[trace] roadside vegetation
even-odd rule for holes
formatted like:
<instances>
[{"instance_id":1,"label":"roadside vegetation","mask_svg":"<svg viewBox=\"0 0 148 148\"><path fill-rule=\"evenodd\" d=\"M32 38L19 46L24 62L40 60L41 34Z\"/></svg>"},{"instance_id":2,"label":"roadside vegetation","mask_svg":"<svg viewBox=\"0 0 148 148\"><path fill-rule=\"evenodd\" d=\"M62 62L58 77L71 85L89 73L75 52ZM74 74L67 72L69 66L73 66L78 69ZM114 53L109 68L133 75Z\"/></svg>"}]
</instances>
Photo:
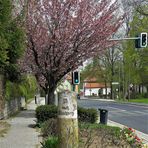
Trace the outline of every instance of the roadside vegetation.
<instances>
[{"instance_id":1,"label":"roadside vegetation","mask_svg":"<svg viewBox=\"0 0 148 148\"><path fill-rule=\"evenodd\" d=\"M141 98L139 99L134 99L128 101L130 102L141 103L148 104L148 98Z\"/></svg>"},{"instance_id":2,"label":"roadside vegetation","mask_svg":"<svg viewBox=\"0 0 148 148\"><path fill-rule=\"evenodd\" d=\"M8 131L10 127L10 123L9 125L6 121L0 121L0 137L4 137L5 135Z\"/></svg>"},{"instance_id":3,"label":"roadside vegetation","mask_svg":"<svg viewBox=\"0 0 148 148\"><path fill-rule=\"evenodd\" d=\"M143 144L141 139L135 134L133 129L129 128L125 127L127 128L122 129L118 127L113 127L105 125L99 124L97 122L98 117L98 113L97 110L93 109L87 109L78 107L78 111L79 131L79 148L92 148L96 147L100 148L124 148L122 147L129 148L142 148ZM57 111L57 107L53 105L43 105L38 107L37 107L36 111L37 125L40 128L41 134L43 137L42 148L58 148L59 141L58 138L58 130Z\"/></svg>"},{"instance_id":4,"label":"roadside vegetation","mask_svg":"<svg viewBox=\"0 0 148 148\"><path fill-rule=\"evenodd\" d=\"M30 101L28 100L35 97L34 96L37 90L37 83L35 77L31 75L26 75L28 76L24 76L21 78L21 82L20 83L16 83L9 81L6 82L5 97L7 101L11 101L9 100L22 97L24 97L26 102Z\"/></svg>"}]
</instances>

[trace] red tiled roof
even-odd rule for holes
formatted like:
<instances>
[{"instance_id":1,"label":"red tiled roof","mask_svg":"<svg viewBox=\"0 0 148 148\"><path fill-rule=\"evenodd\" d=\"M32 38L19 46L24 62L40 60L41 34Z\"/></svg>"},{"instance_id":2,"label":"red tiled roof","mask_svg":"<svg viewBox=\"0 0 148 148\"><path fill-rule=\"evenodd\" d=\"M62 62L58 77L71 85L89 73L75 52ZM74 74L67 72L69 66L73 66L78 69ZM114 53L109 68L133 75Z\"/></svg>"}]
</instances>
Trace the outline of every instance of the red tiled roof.
<instances>
[{"instance_id":1,"label":"red tiled roof","mask_svg":"<svg viewBox=\"0 0 148 148\"><path fill-rule=\"evenodd\" d=\"M95 78L87 78L83 81L86 82L96 82L98 80Z\"/></svg>"},{"instance_id":2,"label":"red tiled roof","mask_svg":"<svg viewBox=\"0 0 148 148\"><path fill-rule=\"evenodd\" d=\"M87 88L105 88L105 84L103 83L85 83L84 87ZM108 84L107 86L109 86Z\"/></svg>"}]
</instances>

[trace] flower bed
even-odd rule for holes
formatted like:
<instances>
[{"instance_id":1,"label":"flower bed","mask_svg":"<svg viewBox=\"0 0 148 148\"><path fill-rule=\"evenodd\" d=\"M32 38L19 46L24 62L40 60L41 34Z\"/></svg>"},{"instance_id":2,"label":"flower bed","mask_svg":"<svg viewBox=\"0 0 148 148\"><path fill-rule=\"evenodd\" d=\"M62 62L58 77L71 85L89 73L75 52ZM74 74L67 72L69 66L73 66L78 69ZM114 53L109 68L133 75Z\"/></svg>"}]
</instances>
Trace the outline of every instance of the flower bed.
<instances>
[{"instance_id":1,"label":"flower bed","mask_svg":"<svg viewBox=\"0 0 148 148\"><path fill-rule=\"evenodd\" d=\"M120 132L123 132L127 140L130 144L132 147L139 148L148 148L148 145L144 144L143 139L139 138L135 132L136 131L132 128L124 127L122 131Z\"/></svg>"}]
</instances>

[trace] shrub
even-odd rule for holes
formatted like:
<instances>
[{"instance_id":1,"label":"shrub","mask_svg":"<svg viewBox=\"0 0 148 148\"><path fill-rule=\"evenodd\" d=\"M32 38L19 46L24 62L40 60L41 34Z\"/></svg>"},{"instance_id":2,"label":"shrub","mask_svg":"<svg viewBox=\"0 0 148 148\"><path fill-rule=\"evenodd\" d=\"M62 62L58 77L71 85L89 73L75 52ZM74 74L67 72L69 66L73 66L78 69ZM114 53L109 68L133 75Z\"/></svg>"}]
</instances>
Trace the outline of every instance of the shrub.
<instances>
[{"instance_id":1,"label":"shrub","mask_svg":"<svg viewBox=\"0 0 148 148\"><path fill-rule=\"evenodd\" d=\"M48 120L50 118L55 118L57 117L57 113L58 111L57 106L53 105L42 105L38 107L37 106L36 113L36 117L38 122L41 123ZM98 117L98 113L96 109L88 109L80 107L78 107L78 120L81 122L95 123L97 121Z\"/></svg>"},{"instance_id":2,"label":"shrub","mask_svg":"<svg viewBox=\"0 0 148 148\"><path fill-rule=\"evenodd\" d=\"M44 141L45 142L40 144L42 144L42 148L58 148L58 138L56 137L49 137L48 139Z\"/></svg>"},{"instance_id":3,"label":"shrub","mask_svg":"<svg viewBox=\"0 0 148 148\"><path fill-rule=\"evenodd\" d=\"M147 93L143 93L142 96L144 98L148 98L148 91Z\"/></svg>"},{"instance_id":4,"label":"shrub","mask_svg":"<svg viewBox=\"0 0 148 148\"><path fill-rule=\"evenodd\" d=\"M98 113L96 109L91 109L93 108L89 109L83 108L82 107L78 107L78 120L82 122L95 123L97 121L98 117Z\"/></svg>"},{"instance_id":5,"label":"shrub","mask_svg":"<svg viewBox=\"0 0 148 148\"><path fill-rule=\"evenodd\" d=\"M41 123L48 120L50 118L56 118L57 116L57 107L54 105L42 105L38 107L37 106L36 113L36 117L38 122Z\"/></svg>"},{"instance_id":6,"label":"shrub","mask_svg":"<svg viewBox=\"0 0 148 148\"><path fill-rule=\"evenodd\" d=\"M57 136L57 119L55 119L51 118L53 119L49 119L42 124L41 127L41 131L44 137L55 136Z\"/></svg>"}]
</instances>

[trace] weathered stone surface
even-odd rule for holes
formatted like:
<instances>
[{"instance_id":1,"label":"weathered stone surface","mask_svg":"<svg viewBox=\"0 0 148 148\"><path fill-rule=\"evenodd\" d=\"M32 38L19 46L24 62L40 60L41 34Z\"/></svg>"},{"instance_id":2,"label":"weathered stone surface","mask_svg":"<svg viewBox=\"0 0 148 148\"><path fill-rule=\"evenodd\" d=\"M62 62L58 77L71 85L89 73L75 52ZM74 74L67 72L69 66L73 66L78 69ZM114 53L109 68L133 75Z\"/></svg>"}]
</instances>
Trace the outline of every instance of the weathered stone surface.
<instances>
[{"instance_id":1,"label":"weathered stone surface","mask_svg":"<svg viewBox=\"0 0 148 148\"><path fill-rule=\"evenodd\" d=\"M74 92L66 91L59 94L59 98L58 115L58 130L60 143L59 147L62 148L78 148L78 126L77 111L77 107L76 94Z\"/></svg>"},{"instance_id":2,"label":"weathered stone surface","mask_svg":"<svg viewBox=\"0 0 148 148\"><path fill-rule=\"evenodd\" d=\"M3 113L4 118L6 118L10 115L11 115L20 110L21 106L21 99L19 98L17 98L10 101L6 102L5 103L5 107Z\"/></svg>"},{"instance_id":3,"label":"weathered stone surface","mask_svg":"<svg viewBox=\"0 0 148 148\"><path fill-rule=\"evenodd\" d=\"M15 113L16 112L20 110L21 106L21 99L19 98L14 99L9 101L5 101L4 96L4 76L2 75L0 75L0 119L2 119L6 118L10 115Z\"/></svg>"},{"instance_id":4,"label":"weathered stone surface","mask_svg":"<svg viewBox=\"0 0 148 148\"><path fill-rule=\"evenodd\" d=\"M59 134L60 146L58 147L63 148L78 148L78 128L77 119L70 119L58 118L58 132Z\"/></svg>"},{"instance_id":5,"label":"weathered stone surface","mask_svg":"<svg viewBox=\"0 0 148 148\"><path fill-rule=\"evenodd\" d=\"M3 77L4 76L0 75L0 117L3 116L4 104L4 96L3 93L4 95L3 90L4 92L3 85Z\"/></svg>"}]
</instances>

